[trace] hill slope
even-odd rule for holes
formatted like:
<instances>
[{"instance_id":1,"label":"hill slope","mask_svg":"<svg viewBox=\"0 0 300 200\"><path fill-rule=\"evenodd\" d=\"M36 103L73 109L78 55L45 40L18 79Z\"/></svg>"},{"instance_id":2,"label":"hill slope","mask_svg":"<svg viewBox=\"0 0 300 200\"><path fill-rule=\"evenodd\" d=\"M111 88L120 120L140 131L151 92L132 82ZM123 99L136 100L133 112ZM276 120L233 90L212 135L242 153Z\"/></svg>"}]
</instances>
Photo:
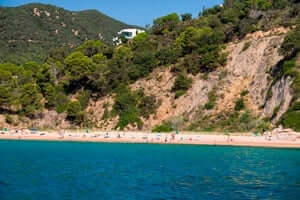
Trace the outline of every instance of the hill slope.
<instances>
[{"instance_id":1,"label":"hill slope","mask_svg":"<svg viewBox=\"0 0 300 200\"><path fill-rule=\"evenodd\" d=\"M193 19L188 14L181 18L175 13L155 19L151 30L137 35L134 39L116 47L99 40L90 40L85 42L69 54L59 52L49 55L48 59L41 65L34 62L28 62L22 65L15 65L6 63L0 64L0 127L25 127L58 128L92 127L108 130L116 129L125 130L135 130L140 129L158 131L171 131L175 129L195 131L221 131L236 132L263 131L281 124L286 128L290 128L300 131L300 2L292 0L275 1L263 0L235 0L226 2L225 6L218 6L205 10L199 18Z\"/></svg>"},{"instance_id":2,"label":"hill slope","mask_svg":"<svg viewBox=\"0 0 300 200\"><path fill-rule=\"evenodd\" d=\"M19 7L5 8L0 8L0 61L9 61L15 63L23 63L28 60L33 60L38 62L42 62L52 48L65 47L69 47L73 48L87 39L102 39L109 42L119 30L128 26L128 25L109 17L95 10L90 10L78 12L72 12L51 5L35 4L30 4Z\"/></svg>"}]
</instances>

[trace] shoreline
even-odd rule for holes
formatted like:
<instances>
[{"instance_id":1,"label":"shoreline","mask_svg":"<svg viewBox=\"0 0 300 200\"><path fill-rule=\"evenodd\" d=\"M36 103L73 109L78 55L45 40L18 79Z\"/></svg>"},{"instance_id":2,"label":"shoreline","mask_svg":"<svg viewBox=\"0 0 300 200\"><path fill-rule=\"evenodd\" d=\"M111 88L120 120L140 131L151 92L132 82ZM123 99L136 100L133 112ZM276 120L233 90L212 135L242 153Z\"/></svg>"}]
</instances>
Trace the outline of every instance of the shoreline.
<instances>
[{"instance_id":1,"label":"shoreline","mask_svg":"<svg viewBox=\"0 0 300 200\"><path fill-rule=\"evenodd\" d=\"M22 134L18 133L8 133L0 135L0 140L42 141L65 142L81 142L104 143L125 143L148 144L166 144L189 145L198 145L221 146L230 146L253 147L261 147L284 148L300 148L300 134L297 136L273 136L270 138L266 136L237 136L219 135L197 134L188 134L158 133L129 132L94 132L90 133L80 132L64 132L63 134L58 132L42 132L33 134L29 133Z\"/></svg>"}]
</instances>

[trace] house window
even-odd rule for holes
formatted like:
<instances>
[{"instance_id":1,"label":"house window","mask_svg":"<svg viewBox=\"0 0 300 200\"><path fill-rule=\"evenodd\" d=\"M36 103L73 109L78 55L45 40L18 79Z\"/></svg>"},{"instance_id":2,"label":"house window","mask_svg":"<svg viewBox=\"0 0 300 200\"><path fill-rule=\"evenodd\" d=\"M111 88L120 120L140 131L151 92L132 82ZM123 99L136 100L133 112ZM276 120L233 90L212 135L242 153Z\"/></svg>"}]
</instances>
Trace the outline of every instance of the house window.
<instances>
[{"instance_id":1,"label":"house window","mask_svg":"<svg viewBox=\"0 0 300 200\"><path fill-rule=\"evenodd\" d=\"M133 32L122 32L122 36L124 36L126 38L131 38L133 34L131 33Z\"/></svg>"}]
</instances>

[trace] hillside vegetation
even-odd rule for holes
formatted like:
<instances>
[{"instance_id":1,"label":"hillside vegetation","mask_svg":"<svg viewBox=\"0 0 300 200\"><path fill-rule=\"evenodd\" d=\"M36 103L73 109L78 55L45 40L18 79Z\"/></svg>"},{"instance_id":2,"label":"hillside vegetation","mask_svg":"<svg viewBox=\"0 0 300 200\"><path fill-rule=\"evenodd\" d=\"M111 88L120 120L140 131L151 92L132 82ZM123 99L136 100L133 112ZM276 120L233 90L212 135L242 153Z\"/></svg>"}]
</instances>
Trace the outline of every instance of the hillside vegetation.
<instances>
[{"instance_id":1,"label":"hillside vegetation","mask_svg":"<svg viewBox=\"0 0 300 200\"><path fill-rule=\"evenodd\" d=\"M136 128L142 129L149 119L154 120L158 109L164 102L153 94L146 93L144 88L133 90L131 85L142 79L151 79L150 74L157 69L169 69L175 80L170 90L173 95L171 100L182 99L192 86L194 78L200 75L204 81L217 71L226 65L228 54L225 50L228 43L242 40L247 34L259 31L267 31L277 27L285 27L290 30L280 48L281 61L269 72L272 76L270 89L279 80L284 77L291 77L293 81L293 98L290 108L283 116L280 121L284 126L300 130L299 124L299 69L300 29L299 25L300 5L297 0L253 0L249 1L233 0L225 2L224 7L218 6L205 10L199 14L198 18L192 19L190 14L184 14L180 17L175 13L155 19L151 29L118 47L112 46L100 40L88 40L68 54L60 48L50 53L44 63L29 62L19 65L8 63L0 64L0 106L1 112L5 117L5 124L16 125L30 123L28 119L37 121L45 117L45 112L52 111L61 115L61 120L67 120L72 126L95 127L94 121L89 118L97 113L87 108L106 98L112 98L103 104L102 114L102 120L107 121L117 118L117 124L113 128L125 129ZM247 88L241 93L239 99L230 99L236 104L231 112L220 115L214 112L218 97L216 93L217 88L212 88L207 96L207 100L199 111L199 117L188 123L190 130L212 130L247 131L267 129L272 121L272 117L262 119L252 114L252 110L245 106L244 100L248 93ZM184 117L182 120L174 119L162 122L162 126L157 126L154 130L171 130L179 124L187 121ZM241 53L246 51L252 45L248 41L242 49ZM261 122L249 127L250 122L259 119ZM20 56L11 52L6 56ZM226 77L226 70L218 78ZM204 113L209 113L214 116L214 120ZM158 81L165 77L155 77ZM46 46L39 46L41 50Z\"/></svg>"},{"instance_id":2,"label":"hillside vegetation","mask_svg":"<svg viewBox=\"0 0 300 200\"><path fill-rule=\"evenodd\" d=\"M83 42L87 40L94 39L92 40L102 39L107 42L111 42L116 33L123 28L128 27L128 25L107 16L95 10L91 10L76 12L68 11L51 5L35 4L29 4L23 6L10 8L0 7L0 60L5 61L3 62L9 61L13 63L20 64L32 60L41 63L45 61L45 59L53 49L60 47L64 48L69 52Z\"/></svg>"}]
</instances>

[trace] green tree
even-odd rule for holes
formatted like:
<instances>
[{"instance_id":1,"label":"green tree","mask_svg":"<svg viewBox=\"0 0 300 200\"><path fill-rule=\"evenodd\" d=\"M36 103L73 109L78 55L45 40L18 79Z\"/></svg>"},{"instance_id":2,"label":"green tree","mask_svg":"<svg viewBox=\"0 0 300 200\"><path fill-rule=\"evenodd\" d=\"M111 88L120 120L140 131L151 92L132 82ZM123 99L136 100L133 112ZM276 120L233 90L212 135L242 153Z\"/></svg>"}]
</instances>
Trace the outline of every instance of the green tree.
<instances>
[{"instance_id":1,"label":"green tree","mask_svg":"<svg viewBox=\"0 0 300 200\"><path fill-rule=\"evenodd\" d=\"M37 74L36 73L39 69L40 65L39 67L39 64L33 61L28 61L30 62L26 62L23 66L23 69L27 71L31 71L33 74Z\"/></svg>"},{"instance_id":2,"label":"green tree","mask_svg":"<svg viewBox=\"0 0 300 200\"><path fill-rule=\"evenodd\" d=\"M99 53L103 53L105 50L106 46L102 41L98 40L88 40L78 47L75 51L79 51L83 53L85 56L90 57L91 57Z\"/></svg>"},{"instance_id":3,"label":"green tree","mask_svg":"<svg viewBox=\"0 0 300 200\"><path fill-rule=\"evenodd\" d=\"M33 117L41 111L43 107L42 96L42 95L40 92L40 90L37 84L27 83L22 87L21 94L19 101L21 105L22 109L22 111L25 115L29 117Z\"/></svg>"},{"instance_id":4,"label":"green tree","mask_svg":"<svg viewBox=\"0 0 300 200\"><path fill-rule=\"evenodd\" d=\"M132 49L135 50L139 49L147 47L145 48L147 48L151 47L150 38L149 34L146 32L142 32L144 33L140 33L133 38L132 45Z\"/></svg>"},{"instance_id":5,"label":"green tree","mask_svg":"<svg viewBox=\"0 0 300 200\"><path fill-rule=\"evenodd\" d=\"M65 64L66 64L65 68L67 76L71 81L78 81L84 77L90 72L94 69L93 66L91 59L90 59L82 53L80 52L72 52L65 60Z\"/></svg>"},{"instance_id":6,"label":"green tree","mask_svg":"<svg viewBox=\"0 0 300 200\"><path fill-rule=\"evenodd\" d=\"M44 85L44 91L45 89L44 95L46 99L46 104L44 105L48 108L55 108L57 105L57 92L55 87L49 83L48 83Z\"/></svg>"},{"instance_id":7,"label":"green tree","mask_svg":"<svg viewBox=\"0 0 300 200\"><path fill-rule=\"evenodd\" d=\"M82 111L82 107L79 101L70 101L67 105L67 110L66 108L67 113L67 117L69 120L74 122L75 123L81 123L84 119L84 112Z\"/></svg>"},{"instance_id":8,"label":"green tree","mask_svg":"<svg viewBox=\"0 0 300 200\"><path fill-rule=\"evenodd\" d=\"M123 46L122 46L114 50L114 52L113 57L108 64L109 66L109 71L107 75L108 84L109 84L112 89L117 88L120 84L121 83L125 83L126 85L129 81L129 76L130 66L132 65L133 53L131 49L127 47Z\"/></svg>"},{"instance_id":9,"label":"green tree","mask_svg":"<svg viewBox=\"0 0 300 200\"><path fill-rule=\"evenodd\" d=\"M4 106L6 107L11 105L12 98L12 94L10 90L8 88L1 85L0 88L0 107L4 108L2 107Z\"/></svg>"},{"instance_id":10,"label":"green tree","mask_svg":"<svg viewBox=\"0 0 300 200\"><path fill-rule=\"evenodd\" d=\"M140 115L139 111L137 107L138 103L138 97L137 93L133 92L127 87L123 85L120 85L116 91L115 103L113 106L113 110L119 117L119 121L116 127L116 128L120 128L122 131L127 125L132 124L136 124L140 129L142 126L142 122L139 116Z\"/></svg>"},{"instance_id":11,"label":"green tree","mask_svg":"<svg viewBox=\"0 0 300 200\"><path fill-rule=\"evenodd\" d=\"M174 13L171 13L171 14L158 18L153 21L153 25L152 29L154 34L162 34L164 30L171 31L176 27L174 26L180 22L180 18L179 18L178 14Z\"/></svg>"}]
</instances>

